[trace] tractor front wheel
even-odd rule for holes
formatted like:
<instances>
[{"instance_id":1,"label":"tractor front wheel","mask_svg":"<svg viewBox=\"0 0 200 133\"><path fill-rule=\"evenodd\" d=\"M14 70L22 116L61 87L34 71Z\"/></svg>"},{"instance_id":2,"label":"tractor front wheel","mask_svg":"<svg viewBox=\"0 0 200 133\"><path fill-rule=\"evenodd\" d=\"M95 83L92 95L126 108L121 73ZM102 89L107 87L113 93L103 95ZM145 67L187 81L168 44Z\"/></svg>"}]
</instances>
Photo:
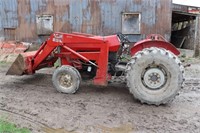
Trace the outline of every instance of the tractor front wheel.
<instances>
[{"instance_id":1,"label":"tractor front wheel","mask_svg":"<svg viewBox=\"0 0 200 133\"><path fill-rule=\"evenodd\" d=\"M184 69L178 57L169 51L167 50L153 47L151 48L147 48L135 54L130 62L128 63L127 68L127 84L131 93L133 94L135 98L139 100L143 103L152 104L157 105L164 104L171 101L177 95L179 90L182 86Z\"/></svg>"},{"instance_id":2,"label":"tractor front wheel","mask_svg":"<svg viewBox=\"0 0 200 133\"><path fill-rule=\"evenodd\" d=\"M81 77L79 71L75 68L71 66L65 65L63 66L62 66L56 69L53 74L52 79L53 84L57 91L61 92L62 93L72 94L75 93L78 89L80 85L81 79Z\"/></svg>"}]
</instances>

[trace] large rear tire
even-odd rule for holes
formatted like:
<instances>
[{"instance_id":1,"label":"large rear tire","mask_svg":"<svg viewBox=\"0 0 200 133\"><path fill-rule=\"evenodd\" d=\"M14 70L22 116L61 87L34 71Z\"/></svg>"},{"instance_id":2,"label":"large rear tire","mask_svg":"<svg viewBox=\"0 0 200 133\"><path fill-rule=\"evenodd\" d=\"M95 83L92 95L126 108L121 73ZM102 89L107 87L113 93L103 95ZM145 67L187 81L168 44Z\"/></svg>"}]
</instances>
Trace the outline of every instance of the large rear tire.
<instances>
[{"instance_id":1,"label":"large rear tire","mask_svg":"<svg viewBox=\"0 0 200 133\"><path fill-rule=\"evenodd\" d=\"M56 69L53 74L52 79L53 84L57 91L61 92L62 93L72 94L75 93L78 89L80 85L81 81L81 77L79 71L75 68L71 66L65 65L66 66L62 66Z\"/></svg>"},{"instance_id":2,"label":"large rear tire","mask_svg":"<svg viewBox=\"0 0 200 133\"><path fill-rule=\"evenodd\" d=\"M131 93L133 94L135 98L139 100L143 103L152 104L156 105L165 104L173 100L174 98L178 93L182 86L184 69L178 57L168 50L153 47L151 48L147 48L135 54L127 66L127 84Z\"/></svg>"}]
</instances>

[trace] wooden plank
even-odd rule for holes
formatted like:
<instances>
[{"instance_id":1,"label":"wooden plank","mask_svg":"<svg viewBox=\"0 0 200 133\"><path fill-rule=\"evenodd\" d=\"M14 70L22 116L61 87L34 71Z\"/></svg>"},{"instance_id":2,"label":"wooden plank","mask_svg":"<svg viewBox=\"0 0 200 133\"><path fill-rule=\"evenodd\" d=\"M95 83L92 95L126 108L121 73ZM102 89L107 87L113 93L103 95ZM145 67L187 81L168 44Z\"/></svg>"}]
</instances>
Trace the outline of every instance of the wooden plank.
<instances>
[{"instance_id":1,"label":"wooden plank","mask_svg":"<svg viewBox=\"0 0 200 133\"><path fill-rule=\"evenodd\" d=\"M194 57L198 57L200 54L200 48L199 50L200 46L200 38L199 40L200 36L200 29L199 31L200 27L200 15L198 15L196 19L196 25L195 30L196 28L195 33L194 47Z\"/></svg>"}]
</instances>

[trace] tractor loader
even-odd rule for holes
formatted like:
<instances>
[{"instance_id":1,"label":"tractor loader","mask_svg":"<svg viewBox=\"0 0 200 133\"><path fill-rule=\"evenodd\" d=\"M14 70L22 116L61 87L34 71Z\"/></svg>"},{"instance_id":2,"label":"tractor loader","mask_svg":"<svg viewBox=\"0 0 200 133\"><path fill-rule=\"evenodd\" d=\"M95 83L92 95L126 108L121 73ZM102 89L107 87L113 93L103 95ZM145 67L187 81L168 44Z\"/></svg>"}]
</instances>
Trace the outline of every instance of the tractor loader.
<instances>
[{"instance_id":1,"label":"tractor loader","mask_svg":"<svg viewBox=\"0 0 200 133\"><path fill-rule=\"evenodd\" d=\"M133 95L136 100L137 98L140 102L155 105L165 104L173 100L182 86L184 78L183 79L184 68L181 62L177 57L180 53L173 45L165 40L161 35L155 34L150 35L145 39L131 45L130 41L121 33L115 35L105 36L98 36L80 33L66 33L56 32L49 36L49 37L40 47L37 51L27 52L19 55L9 69L6 75L28 75L33 74L39 69L47 67L54 67L55 62L59 59L61 64L60 67L56 68L53 74L52 79L53 84L58 92L70 94L75 93L79 88L82 78L86 77L92 81L94 85L106 86L111 79L112 76L124 76L129 90ZM128 54L130 58L126 58L125 62L123 56Z\"/></svg>"}]
</instances>

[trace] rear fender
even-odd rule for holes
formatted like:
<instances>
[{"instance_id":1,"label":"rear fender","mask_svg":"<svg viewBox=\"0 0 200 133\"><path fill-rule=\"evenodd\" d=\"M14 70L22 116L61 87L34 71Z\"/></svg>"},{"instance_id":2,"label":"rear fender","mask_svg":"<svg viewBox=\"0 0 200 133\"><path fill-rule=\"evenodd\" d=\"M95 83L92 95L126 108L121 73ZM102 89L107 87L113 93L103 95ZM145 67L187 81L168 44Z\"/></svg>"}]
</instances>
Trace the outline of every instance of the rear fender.
<instances>
[{"instance_id":1,"label":"rear fender","mask_svg":"<svg viewBox=\"0 0 200 133\"><path fill-rule=\"evenodd\" d=\"M143 40L135 44L131 49L131 56L135 55L137 52L143 50L145 48L155 47L159 48L163 48L170 51L176 55L179 55L180 53L176 47L172 44L168 42L161 40L157 40L145 39L147 40Z\"/></svg>"}]
</instances>

